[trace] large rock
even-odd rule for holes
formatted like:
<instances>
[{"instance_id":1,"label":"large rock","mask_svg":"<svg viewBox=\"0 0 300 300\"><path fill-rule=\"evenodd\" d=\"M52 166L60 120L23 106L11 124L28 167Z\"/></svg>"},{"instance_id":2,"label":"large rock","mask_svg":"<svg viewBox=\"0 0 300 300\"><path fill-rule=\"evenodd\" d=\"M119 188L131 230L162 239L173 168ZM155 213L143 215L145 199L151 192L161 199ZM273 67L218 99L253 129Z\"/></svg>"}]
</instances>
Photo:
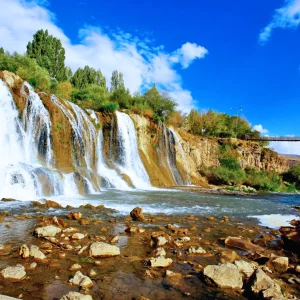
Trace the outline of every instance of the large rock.
<instances>
[{"instance_id":1,"label":"large rock","mask_svg":"<svg viewBox=\"0 0 300 300\"><path fill-rule=\"evenodd\" d=\"M57 233L60 233L61 231L62 230L58 227L51 225L47 225L49 226L40 227L35 229L35 234L39 237L55 237Z\"/></svg>"},{"instance_id":2,"label":"large rock","mask_svg":"<svg viewBox=\"0 0 300 300\"><path fill-rule=\"evenodd\" d=\"M142 208L138 207L134 208L130 213L130 215L133 221L137 221L144 222L145 220L145 218L142 211Z\"/></svg>"},{"instance_id":3,"label":"large rock","mask_svg":"<svg viewBox=\"0 0 300 300\"><path fill-rule=\"evenodd\" d=\"M263 251L263 248L252 243L249 239L241 237L230 237L230 236L226 238L225 241L226 246L228 246L245 250L249 250L254 252L259 251Z\"/></svg>"},{"instance_id":4,"label":"large rock","mask_svg":"<svg viewBox=\"0 0 300 300\"><path fill-rule=\"evenodd\" d=\"M153 234L152 232L150 243L151 247L160 247L168 243L168 236L163 232L154 232Z\"/></svg>"},{"instance_id":5,"label":"large rock","mask_svg":"<svg viewBox=\"0 0 300 300\"><path fill-rule=\"evenodd\" d=\"M242 260L237 260L239 261L235 261L234 263L237 267L239 271L239 272L243 274L246 279L250 278L256 269L256 265L254 263L250 263Z\"/></svg>"},{"instance_id":6,"label":"large rock","mask_svg":"<svg viewBox=\"0 0 300 300\"><path fill-rule=\"evenodd\" d=\"M31 245L30 248L30 256L36 259L40 259L41 260L46 259L46 256L40 251L39 247L35 246L36 245ZM23 244L22 248L24 246Z\"/></svg>"},{"instance_id":7,"label":"large rock","mask_svg":"<svg viewBox=\"0 0 300 300\"><path fill-rule=\"evenodd\" d=\"M95 242L90 246L89 254L93 257L102 257L115 256L120 255L120 249L116 246L111 245L106 243L100 242Z\"/></svg>"},{"instance_id":8,"label":"large rock","mask_svg":"<svg viewBox=\"0 0 300 300\"><path fill-rule=\"evenodd\" d=\"M223 288L242 289L243 284L243 280L242 275L236 265L235 265L231 263L224 263L226 264L216 265L209 265L205 267L203 273L205 278L209 283L213 283L219 287Z\"/></svg>"},{"instance_id":9,"label":"large rock","mask_svg":"<svg viewBox=\"0 0 300 300\"><path fill-rule=\"evenodd\" d=\"M68 294L63 296L60 300L93 300L93 298L89 295L84 295L77 292L69 292ZM1 300L1 297L0 299Z\"/></svg>"},{"instance_id":10,"label":"large rock","mask_svg":"<svg viewBox=\"0 0 300 300\"><path fill-rule=\"evenodd\" d=\"M58 203L52 200L46 200L45 205L47 208L62 208L62 206Z\"/></svg>"},{"instance_id":11,"label":"large rock","mask_svg":"<svg viewBox=\"0 0 300 300\"><path fill-rule=\"evenodd\" d=\"M79 212L70 212L67 216L68 219L73 220L80 220L82 218L82 214Z\"/></svg>"},{"instance_id":12,"label":"large rock","mask_svg":"<svg viewBox=\"0 0 300 300\"><path fill-rule=\"evenodd\" d=\"M89 277L84 275L79 271L77 271L74 277L68 281L71 283L71 284L80 286L81 287L89 288L93 286L93 282L92 281Z\"/></svg>"},{"instance_id":13,"label":"large rock","mask_svg":"<svg viewBox=\"0 0 300 300\"><path fill-rule=\"evenodd\" d=\"M289 261L288 257L278 257L271 260L271 263L276 271L282 273L286 272L289 266Z\"/></svg>"},{"instance_id":14,"label":"large rock","mask_svg":"<svg viewBox=\"0 0 300 300\"><path fill-rule=\"evenodd\" d=\"M173 259L162 257L164 256L159 256L161 257L152 258L150 259L150 263L151 267L167 267L171 265L173 261L171 260Z\"/></svg>"},{"instance_id":15,"label":"large rock","mask_svg":"<svg viewBox=\"0 0 300 300\"><path fill-rule=\"evenodd\" d=\"M258 268L255 273L254 275L253 282L251 287L251 291L255 294L258 295L262 294L264 298L281 297L282 297L281 289L279 285L273 280L260 268Z\"/></svg>"},{"instance_id":16,"label":"large rock","mask_svg":"<svg viewBox=\"0 0 300 300\"><path fill-rule=\"evenodd\" d=\"M1 271L1 275L6 279L12 279L19 280L23 279L26 275L25 269L24 266L20 265L19 265L12 267L8 267L4 269Z\"/></svg>"}]
</instances>

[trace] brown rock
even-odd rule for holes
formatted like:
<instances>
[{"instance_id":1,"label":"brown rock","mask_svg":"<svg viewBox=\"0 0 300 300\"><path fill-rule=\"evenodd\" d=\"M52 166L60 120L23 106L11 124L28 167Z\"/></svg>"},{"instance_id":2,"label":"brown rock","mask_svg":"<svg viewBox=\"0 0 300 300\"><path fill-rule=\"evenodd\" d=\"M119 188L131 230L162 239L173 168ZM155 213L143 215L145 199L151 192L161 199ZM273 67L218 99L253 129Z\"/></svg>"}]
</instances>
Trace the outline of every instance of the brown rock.
<instances>
[{"instance_id":1,"label":"brown rock","mask_svg":"<svg viewBox=\"0 0 300 300\"><path fill-rule=\"evenodd\" d=\"M50 200L46 200L45 205L47 208L62 208L62 206L58 203L54 201Z\"/></svg>"},{"instance_id":2,"label":"brown rock","mask_svg":"<svg viewBox=\"0 0 300 300\"><path fill-rule=\"evenodd\" d=\"M67 216L68 219L73 220L80 220L82 218L82 214L79 212L70 212Z\"/></svg>"},{"instance_id":3,"label":"brown rock","mask_svg":"<svg viewBox=\"0 0 300 300\"><path fill-rule=\"evenodd\" d=\"M134 208L130 213L130 215L133 221L137 221L144 222L145 220L145 218L142 211L142 208L138 207Z\"/></svg>"},{"instance_id":4,"label":"brown rock","mask_svg":"<svg viewBox=\"0 0 300 300\"><path fill-rule=\"evenodd\" d=\"M228 246L245 250L249 250L254 252L259 251L263 251L263 248L252 243L249 239L241 237L227 237L225 240L225 245Z\"/></svg>"}]
</instances>

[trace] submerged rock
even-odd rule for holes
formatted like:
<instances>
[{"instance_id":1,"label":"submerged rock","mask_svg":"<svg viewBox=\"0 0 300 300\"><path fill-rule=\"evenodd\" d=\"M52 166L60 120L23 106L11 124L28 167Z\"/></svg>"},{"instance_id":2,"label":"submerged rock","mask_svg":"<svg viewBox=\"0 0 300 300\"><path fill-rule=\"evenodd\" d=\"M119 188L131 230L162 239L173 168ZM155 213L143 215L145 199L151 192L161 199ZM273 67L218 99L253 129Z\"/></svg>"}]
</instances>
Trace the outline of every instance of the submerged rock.
<instances>
[{"instance_id":1,"label":"submerged rock","mask_svg":"<svg viewBox=\"0 0 300 300\"><path fill-rule=\"evenodd\" d=\"M243 282L242 275L239 271L238 267L235 265L231 263L224 263L226 264L216 265L209 265L204 268L203 273L205 278L209 283L213 283L219 287L223 288L242 289L243 285Z\"/></svg>"},{"instance_id":2,"label":"submerged rock","mask_svg":"<svg viewBox=\"0 0 300 300\"><path fill-rule=\"evenodd\" d=\"M89 295L84 295L77 292L69 292L68 294L63 296L60 300L93 300L93 298ZM1 300L1 297L0 299Z\"/></svg>"},{"instance_id":3,"label":"submerged rock","mask_svg":"<svg viewBox=\"0 0 300 300\"><path fill-rule=\"evenodd\" d=\"M19 280L23 279L26 275L25 269L24 266L20 265L17 265L17 266L10 267L12 266L6 268L1 271L1 275L6 279L12 279Z\"/></svg>"},{"instance_id":4,"label":"submerged rock","mask_svg":"<svg viewBox=\"0 0 300 300\"><path fill-rule=\"evenodd\" d=\"M192 254L204 254L206 253L206 249L205 251L202 247L198 247L197 249L194 247L190 247L188 250L189 253Z\"/></svg>"},{"instance_id":5,"label":"submerged rock","mask_svg":"<svg viewBox=\"0 0 300 300\"><path fill-rule=\"evenodd\" d=\"M94 242L90 247L89 255L93 257L100 257L115 256L120 255L120 249L116 246L111 245L106 243L100 242Z\"/></svg>"},{"instance_id":6,"label":"submerged rock","mask_svg":"<svg viewBox=\"0 0 300 300\"><path fill-rule=\"evenodd\" d=\"M58 227L51 225L47 225L49 226L40 227L35 229L34 233L39 237L55 237L57 233L60 233L61 231L62 230Z\"/></svg>"}]
</instances>

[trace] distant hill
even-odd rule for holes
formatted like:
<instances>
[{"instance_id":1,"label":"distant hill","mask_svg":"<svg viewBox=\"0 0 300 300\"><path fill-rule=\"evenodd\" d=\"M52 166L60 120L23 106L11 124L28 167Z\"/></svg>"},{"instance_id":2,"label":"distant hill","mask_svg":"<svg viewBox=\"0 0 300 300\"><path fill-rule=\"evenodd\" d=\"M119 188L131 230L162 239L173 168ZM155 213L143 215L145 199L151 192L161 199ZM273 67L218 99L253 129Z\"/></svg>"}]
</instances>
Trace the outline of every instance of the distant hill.
<instances>
[{"instance_id":1,"label":"distant hill","mask_svg":"<svg viewBox=\"0 0 300 300\"><path fill-rule=\"evenodd\" d=\"M292 154L281 154L279 155L287 159L290 166L296 165L300 165L300 155Z\"/></svg>"}]
</instances>

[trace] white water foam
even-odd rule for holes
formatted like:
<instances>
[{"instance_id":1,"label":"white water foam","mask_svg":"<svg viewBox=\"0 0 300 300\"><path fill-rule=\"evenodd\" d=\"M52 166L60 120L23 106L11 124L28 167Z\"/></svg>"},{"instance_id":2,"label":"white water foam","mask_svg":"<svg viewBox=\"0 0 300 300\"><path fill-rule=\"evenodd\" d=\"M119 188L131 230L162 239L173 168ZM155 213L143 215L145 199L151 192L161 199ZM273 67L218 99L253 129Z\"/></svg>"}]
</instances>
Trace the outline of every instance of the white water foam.
<instances>
[{"instance_id":1,"label":"white water foam","mask_svg":"<svg viewBox=\"0 0 300 300\"><path fill-rule=\"evenodd\" d=\"M295 215L287 215L275 214L271 214L269 215L251 215L247 217L259 219L258 220L260 225L271 228L278 228L282 226L291 226L289 222L294 219L296 219L299 217Z\"/></svg>"},{"instance_id":2,"label":"white water foam","mask_svg":"<svg viewBox=\"0 0 300 300\"><path fill-rule=\"evenodd\" d=\"M152 188L149 177L146 171L139 155L138 144L137 140L136 131L133 122L127 114L118 111L116 112L118 123L118 165L121 171L130 177L132 184L138 189L143 189L147 190Z\"/></svg>"}]
</instances>

